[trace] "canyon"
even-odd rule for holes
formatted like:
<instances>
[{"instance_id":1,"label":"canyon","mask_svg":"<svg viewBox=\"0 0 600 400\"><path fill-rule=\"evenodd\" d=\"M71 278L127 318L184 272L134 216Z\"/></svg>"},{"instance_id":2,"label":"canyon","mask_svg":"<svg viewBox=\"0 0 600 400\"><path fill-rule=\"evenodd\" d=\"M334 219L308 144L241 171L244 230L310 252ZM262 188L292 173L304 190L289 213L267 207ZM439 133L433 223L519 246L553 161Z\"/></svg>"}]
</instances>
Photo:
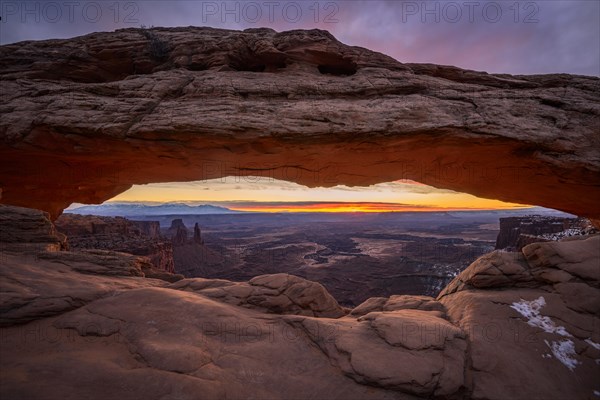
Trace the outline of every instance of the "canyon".
<instances>
[{"instance_id":1,"label":"canyon","mask_svg":"<svg viewBox=\"0 0 600 400\"><path fill-rule=\"evenodd\" d=\"M500 218L499 223L499 227L500 231L496 241L495 249L520 250L527 244L538 242L556 240L559 238L580 235L587 232L595 231L595 227L586 218L543 217L534 215L525 217Z\"/></svg>"},{"instance_id":2,"label":"canyon","mask_svg":"<svg viewBox=\"0 0 600 400\"><path fill-rule=\"evenodd\" d=\"M173 244L161 236L159 223L151 221L134 221L119 217L113 218L90 215L86 216L75 214L64 214L54 222L57 230L69 238L69 249L99 249L110 250L148 257L155 269L171 273L175 273L173 258Z\"/></svg>"},{"instance_id":3,"label":"canyon","mask_svg":"<svg viewBox=\"0 0 600 400\"><path fill-rule=\"evenodd\" d=\"M164 215L136 216L145 221L131 221L132 224L162 224L160 242L170 242L169 263L175 267L168 272L176 272L188 278L196 277L245 281L264 274L287 273L320 283L343 306L354 307L371 297L401 293L408 294L436 296L452 279L478 257L492 250L497 234L498 215L514 215L516 212L462 212L458 213L394 213L360 214L289 213L281 214L262 213L199 215ZM155 254L157 245L153 242L141 242L135 237L80 234L76 229L85 221L92 225L99 217L64 213L55 223L59 232L68 235L70 249L93 247L142 255ZM121 225L125 218L100 217L102 221L111 225Z\"/></svg>"},{"instance_id":4,"label":"canyon","mask_svg":"<svg viewBox=\"0 0 600 400\"><path fill-rule=\"evenodd\" d=\"M156 279L145 274L149 258L106 250L68 250L68 239L57 232L47 213L36 210L0 205L0 311L1 353L0 396L10 398L45 399L64 398L165 398L196 399L201 392L204 398L283 398L291 393L300 398L365 399L415 399L422 398L479 399L531 398L548 399L587 399L600 389L597 384L600 354L600 268L600 234L579 235L557 241L526 245L520 252L495 251L479 258L455 278L437 297L405 295L371 298L354 308L343 307L318 283L284 273L261 275L244 282L202 278Z\"/></svg>"},{"instance_id":5,"label":"canyon","mask_svg":"<svg viewBox=\"0 0 600 400\"><path fill-rule=\"evenodd\" d=\"M188 278L198 277L242 282L264 274L287 273L320 283L342 306L355 307L369 298L402 294L436 296L457 275L477 259L495 248L519 252L526 244L555 240L561 237L598 233L588 220L549 210L532 208L523 210L493 211L370 213L282 213L137 215L135 220L65 213L55 221L58 232L67 235L70 250L95 248L148 256L157 269L180 274ZM152 236L140 238L138 230L128 226L152 226ZM533 211L545 212L549 215L530 215ZM122 234L129 229L131 236Z\"/></svg>"},{"instance_id":6,"label":"canyon","mask_svg":"<svg viewBox=\"0 0 600 400\"><path fill-rule=\"evenodd\" d=\"M0 47L0 187L0 397L20 399L168 399L308 398L349 399L591 399L600 394L600 236L594 231L492 251L474 260L435 297L397 294L371 297L354 307L341 305L322 284L286 273L267 273L239 282L215 278L178 276L150 261L155 252L138 255L95 247L97 242L73 241L58 229L60 213L73 202L100 203L136 184L195 180L232 176L270 176L314 187L341 185L357 186L406 179L495 199L544 206L589 218L597 227L600 219L600 78L561 74L526 76L481 73L448 66L402 63L382 54L340 43L330 33L319 30L276 32L270 29L227 30L189 27L180 28L125 29L68 39L23 42ZM107 223L100 218L93 224L80 223L79 231L119 238L124 233L154 243L156 224ZM173 227L174 247L193 241L177 222Z\"/></svg>"}]
</instances>

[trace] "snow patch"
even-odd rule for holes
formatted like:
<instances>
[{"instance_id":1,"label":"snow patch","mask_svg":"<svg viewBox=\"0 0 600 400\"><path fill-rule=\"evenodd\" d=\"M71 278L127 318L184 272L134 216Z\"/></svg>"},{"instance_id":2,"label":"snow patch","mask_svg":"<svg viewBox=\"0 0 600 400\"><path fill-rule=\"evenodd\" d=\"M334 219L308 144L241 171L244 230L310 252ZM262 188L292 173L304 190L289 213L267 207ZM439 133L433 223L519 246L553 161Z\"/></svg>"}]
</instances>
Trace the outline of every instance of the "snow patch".
<instances>
[{"instance_id":1,"label":"snow patch","mask_svg":"<svg viewBox=\"0 0 600 400\"><path fill-rule=\"evenodd\" d=\"M556 333L562 336L571 337L573 336L562 326L557 326L549 317L540 315L540 311L546 304L545 298L541 295L538 299L530 301L523 300L522 298L520 302L514 302L510 307L517 311L527 319L527 323L531 326L538 327L549 333Z\"/></svg>"},{"instance_id":2,"label":"snow patch","mask_svg":"<svg viewBox=\"0 0 600 400\"><path fill-rule=\"evenodd\" d=\"M598 350L600 350L600 344L596 343L589 338L584 341L593 347Z\"/></svg>"},{"instance_id":3,"label":"snow patch","mask_svg":"<svg viewBox=\"0 0 600 400\"><path fill-rule=\"evenodd\" d=\"M527 319L527 323L531 326L537 327L548 333L553 333L567 337L573 337L563 326L557 326L550 317L541 315L541 310L546 304L545 298L541 295L537 300L527 301L522 299L518 302L514 302L510 307L518 312ZM551 351L555 358L556 358L568 368L573 371L580 362L575 357L576 355L574 343L571 339L564 339L562 340L549 342L545 339L544 341ZM587 338L586 342L595 347L600 346ZM551 354L543 354L542 358L552 358Z\"/></svg>"},{"instance_id":4,"label":"snow patch","mask_svg":"<svg viewBox=\"0 0 600 400\"><path fill-rule=\"evenodd\" d=\"M573 371L580 362L573 357L576 355L574 344L570 339L566 339L557 342L553 341L550 344L547 340L543 340L546 344L551 350L554 356L560 361L568 368Z\"/></svg>"},{"instance_id":5,"label":"snow patch","mask_svg":"<svg viewBox=\"0 0 600 400\"><path fill-rule=\"evenodd\" d=\"M581 228L570 228L560 232L554 233L543 234L537 237L554 241L557 241L563 238L568 237L584 235L585 231Z\"/></svg>"}]
</instances>

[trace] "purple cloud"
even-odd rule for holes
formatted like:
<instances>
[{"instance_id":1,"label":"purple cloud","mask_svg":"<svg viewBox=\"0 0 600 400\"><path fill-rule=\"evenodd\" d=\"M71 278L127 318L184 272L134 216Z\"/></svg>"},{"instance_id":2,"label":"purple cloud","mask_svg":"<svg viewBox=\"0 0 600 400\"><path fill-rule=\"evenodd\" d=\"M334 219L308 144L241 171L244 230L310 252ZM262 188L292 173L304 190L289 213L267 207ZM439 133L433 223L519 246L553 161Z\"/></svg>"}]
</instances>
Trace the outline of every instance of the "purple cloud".
<instances>
[{"instance_id":1,"label":"purple cloud","mask_svg":"<svg viewBox=\"0 0 600 400\"><path fill-rule=\"evenodd\" d=\"M428 62L498 73L527 74L560 72L600 76L600 1L387 1L125 1L121 2L89 1L66 2L58 1L3 1L1 6L0 43L5 44L24 40L72 37L96 31L109 31L123 27L203 25L231 29L267 26L277 30L320 28L328 30L344 43L365 47L388 54L402 62Z\"/></svg>"}]
</instances>

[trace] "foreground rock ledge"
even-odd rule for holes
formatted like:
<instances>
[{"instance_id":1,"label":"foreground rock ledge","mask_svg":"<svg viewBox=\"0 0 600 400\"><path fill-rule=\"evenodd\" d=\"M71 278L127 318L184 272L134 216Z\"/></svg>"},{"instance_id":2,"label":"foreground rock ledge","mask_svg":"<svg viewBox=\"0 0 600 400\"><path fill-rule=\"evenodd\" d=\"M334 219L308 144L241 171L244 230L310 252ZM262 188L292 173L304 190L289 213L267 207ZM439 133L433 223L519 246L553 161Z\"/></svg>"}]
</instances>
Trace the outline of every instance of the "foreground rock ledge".
<instances>
[{"instance_id":1,"label":"foreground rock ledge","mask_svg":"<svg viewBox=\"0 0 600 400\"><path fill-rule=\"evenodd\" d=\"M184 279L174 283L145 277L139 266L139 258L122 253L95 251L77 252L62 250L63 237L58 237L46 215L36 210L0 206L0 230L6 239L15 236L19 243L9 242L0 249L0 397L10 399L199 399L390 399L516 399L573 400L593 398L600 388L597 378L600 373L600 235L528 245L519 253L496 251L476 260L435 299L424 296L395 296L369 299L351 311L341 308L322 285L286 274L261 275L246 283L212 279Z\"/></svg>"},{"instance_id":2,"label":"foreground rock ledge","mask_svg":"<svg viewBox=\"0 0 600 400\"><path fill-rule=\"evenodd\" d=\"M445 66L401 63L379 53L342 44L324 30L277 32L266 28L236 31L189 27L181 28L126 29L62 40L17 43L0 47L0 181L3 202L47 210L55 217L72 202L91 203L104 201L138 183L208 179L234 175L260 175L297 182L312 187L342 184L360 186L399 179L410 179L436 186L507 201L545 206L600 220L600 135L600 79L562 74L529 76L494 75Z\"/></svg>"}]
</instances>

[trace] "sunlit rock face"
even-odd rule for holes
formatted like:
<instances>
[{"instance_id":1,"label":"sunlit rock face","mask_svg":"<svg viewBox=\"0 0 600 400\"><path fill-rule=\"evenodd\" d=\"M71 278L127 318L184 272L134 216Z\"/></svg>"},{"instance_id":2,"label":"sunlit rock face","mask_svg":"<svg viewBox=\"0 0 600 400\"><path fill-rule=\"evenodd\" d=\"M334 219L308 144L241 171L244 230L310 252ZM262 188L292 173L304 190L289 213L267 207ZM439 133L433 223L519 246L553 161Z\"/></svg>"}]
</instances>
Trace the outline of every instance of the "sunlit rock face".
<instances>
[{"instance_id":1,"label":"sunlit rock face","mask_svg":"<svg viewBox=\"0 0 600 400\"><path fill-rule=\"evenodd\" d=\"M408 178L435 186L508 201L545 206L599 219L600 181L600 82L599 78L565 75L522 76L494 75L444 66L401 63L381 54L343 44L321 30L278 32L268 29L238 31L191 28L127 29L64 40L18 43L0 47L0 162L2 202L47 210L54 218L72 202L92 203L106 200L136 184L216 178L231 175L265 175L314 187L341 184L360 186Z\"/></svg>"}]
</instances>

